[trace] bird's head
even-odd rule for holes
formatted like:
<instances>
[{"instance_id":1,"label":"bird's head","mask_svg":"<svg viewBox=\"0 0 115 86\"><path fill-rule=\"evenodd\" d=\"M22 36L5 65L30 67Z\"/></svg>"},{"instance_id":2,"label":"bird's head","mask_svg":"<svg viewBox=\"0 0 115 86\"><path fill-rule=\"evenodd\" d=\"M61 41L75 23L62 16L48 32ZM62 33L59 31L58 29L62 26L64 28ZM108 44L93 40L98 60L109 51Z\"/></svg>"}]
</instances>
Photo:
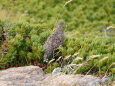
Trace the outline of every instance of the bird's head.
<instances>
[{"instance_id":1,"label":"bird's head","mask_svg":"<svg viewBox=\"0 0 115 86\"><path fill-rule=\"evenodd\" d=\"M59 25L62 26L64 25L64 22L60 22Z\"/></svg>"},{"instance_id":2,"label":"bird's head","mask_svg":"<svg viewBox=\"0 0 115 86\"><path fill-rule=\"evenodd\" d=\"M59 23L57 28L60 29L62 29L63 25L64 27L64 22L61 22Z\"/></svg>"}]
</instances>

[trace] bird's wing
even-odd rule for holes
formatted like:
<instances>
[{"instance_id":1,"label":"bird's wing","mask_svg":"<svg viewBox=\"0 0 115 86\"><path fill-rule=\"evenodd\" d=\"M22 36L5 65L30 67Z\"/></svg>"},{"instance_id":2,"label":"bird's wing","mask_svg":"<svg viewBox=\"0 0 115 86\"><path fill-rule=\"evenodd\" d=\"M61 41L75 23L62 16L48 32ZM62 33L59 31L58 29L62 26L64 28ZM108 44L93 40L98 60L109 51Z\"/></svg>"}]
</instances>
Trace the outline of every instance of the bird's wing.
<instances>
[{"instance_id":1,"label":"bird's wing","mask_svg":"<svg viewBox=\"0 0 115 86\"><path fill-rule=\"evenodd\" d=\"M47 39L44 45L44 49L48 49L51 48L53 39L52 35L50 35Z\"/></svg>"},{"instance_id":2,"label":"bird's wing","mask_svg":"<svg viewBox=\"0 0 115 86\"><path fill-rule=\"evenodd\" d=\"M45 43L44 45L44 49L50 49L50 48L54 50L55 49L59 47L61 44L62 46L62 44L64 40L64 34L62 33L57 32L53 32L48 38Z\"/></svg>"},{"instance_id":3,"label":"bird's wing","mask_svg":"<svg viewBox=\"0 0 115 86\"><path fill-rule=\"evenodd\" d=\"M63 34L56 34L54 38L53 39L53 44L52 44L54 49L58 48L61 44L62 45L64 38Z\"/></svg>"}]
</instances>

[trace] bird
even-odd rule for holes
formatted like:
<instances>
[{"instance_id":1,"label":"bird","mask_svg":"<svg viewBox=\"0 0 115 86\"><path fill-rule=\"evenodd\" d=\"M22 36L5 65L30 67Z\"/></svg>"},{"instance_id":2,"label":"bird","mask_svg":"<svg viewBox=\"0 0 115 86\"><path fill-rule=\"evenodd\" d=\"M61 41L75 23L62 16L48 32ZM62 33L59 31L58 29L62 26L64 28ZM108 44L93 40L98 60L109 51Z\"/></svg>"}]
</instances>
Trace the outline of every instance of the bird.
<instances>
[{"instance_id":1,"label":"bird","mask_svg":"<svg viewBox=\"0 0 115 86\"><path fill-rule=\"evenodd\" d=\"M62 28L64 26L64 22L60 22L57 26L55 31L49 36L45 42L44 47L44 54L43 59L44 57L44 62L48 62L51 58L52 59L53 56L51 55L53 55L55 50L60 46L63 44L64 40L64 32Z\"/></svg>"}]
</instances>

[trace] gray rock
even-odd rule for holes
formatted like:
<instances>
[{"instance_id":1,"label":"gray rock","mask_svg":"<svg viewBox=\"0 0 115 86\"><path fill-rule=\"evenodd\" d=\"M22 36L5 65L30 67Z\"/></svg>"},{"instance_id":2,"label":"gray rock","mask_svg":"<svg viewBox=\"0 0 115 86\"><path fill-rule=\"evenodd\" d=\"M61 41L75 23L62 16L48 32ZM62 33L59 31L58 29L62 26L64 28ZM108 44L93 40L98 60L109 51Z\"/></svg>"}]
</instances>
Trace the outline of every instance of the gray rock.
<instances>
[{"instance_id":1,"label":"gray rock","mask_svg":"<svg viewBox=\"0 0 115 86\"><path fill-rule=\"evenodd\" d=\"M97 77L96 77L89 75L72 74L66 75L67 74L57 73L57 72L61 70L61 68L57 68L55 69L53 74L44 74L44 73L41 68L40 68L36 66L24 66L26 67L11 68L6 70L0 71L0 86L109 86L105 84L103 80Z\"/></svg>"},{"instance_id":2,"label":"gray rock","mask_svg":"<svg viewBox=\"0 0 115 86\"><path fill-rule=\"evenodd\" d=\"M52 75L53 74L61 73L62 69L63 68L58 67L56 68L52 71Z\"/></svg>"}]
</instances>

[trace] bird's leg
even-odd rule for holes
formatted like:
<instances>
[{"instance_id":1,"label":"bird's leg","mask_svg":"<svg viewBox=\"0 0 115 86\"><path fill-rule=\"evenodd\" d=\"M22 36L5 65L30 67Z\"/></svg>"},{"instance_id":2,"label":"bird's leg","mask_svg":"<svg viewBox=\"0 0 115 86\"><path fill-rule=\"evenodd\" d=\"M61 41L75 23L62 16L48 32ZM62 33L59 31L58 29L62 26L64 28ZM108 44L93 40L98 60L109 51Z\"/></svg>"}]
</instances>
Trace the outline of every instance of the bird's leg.
<instances>
[{"instance_id":1,"label":"bird's leg","mask_svg":"<svg viewBox=\"0 0 115 86\"><path fill-rule=\"evenodd\" d=\"M54 55L54 57L57 55L61 52L59 49L54 50L56 51Z\"/></svg>"},{"instance_id":2,"label":"bird's leg","mask_svg":"<svg viewBox=\"0 0 115 86\"><path fill-rule=\"evenodd\" d=\"M63 54L60 62L62 63L60 63L61 65L61 69L63 66L63 60L64 62L63 57L64 59Z\"/></svg>"},{"instance_id":3,"label":"bird's leg","mask_svg":"<svg viewBox=\"0 0 115 86\"><path fill-rule=\"evenodd\" d=\"M57 53L55 53L56 49L53 51L53 56L54 60Z\"/></svg>"},{"instance_id":4,"label":"bird's leg","mask_svg":"<svg viewBox=\"0 0 115 86\"><path fill-rule=\"evenodd\" d=\"M53 58L54 60L54 56L55 52L54 54L55 49L53 52Z\"/></svg>"}]
</instances>

